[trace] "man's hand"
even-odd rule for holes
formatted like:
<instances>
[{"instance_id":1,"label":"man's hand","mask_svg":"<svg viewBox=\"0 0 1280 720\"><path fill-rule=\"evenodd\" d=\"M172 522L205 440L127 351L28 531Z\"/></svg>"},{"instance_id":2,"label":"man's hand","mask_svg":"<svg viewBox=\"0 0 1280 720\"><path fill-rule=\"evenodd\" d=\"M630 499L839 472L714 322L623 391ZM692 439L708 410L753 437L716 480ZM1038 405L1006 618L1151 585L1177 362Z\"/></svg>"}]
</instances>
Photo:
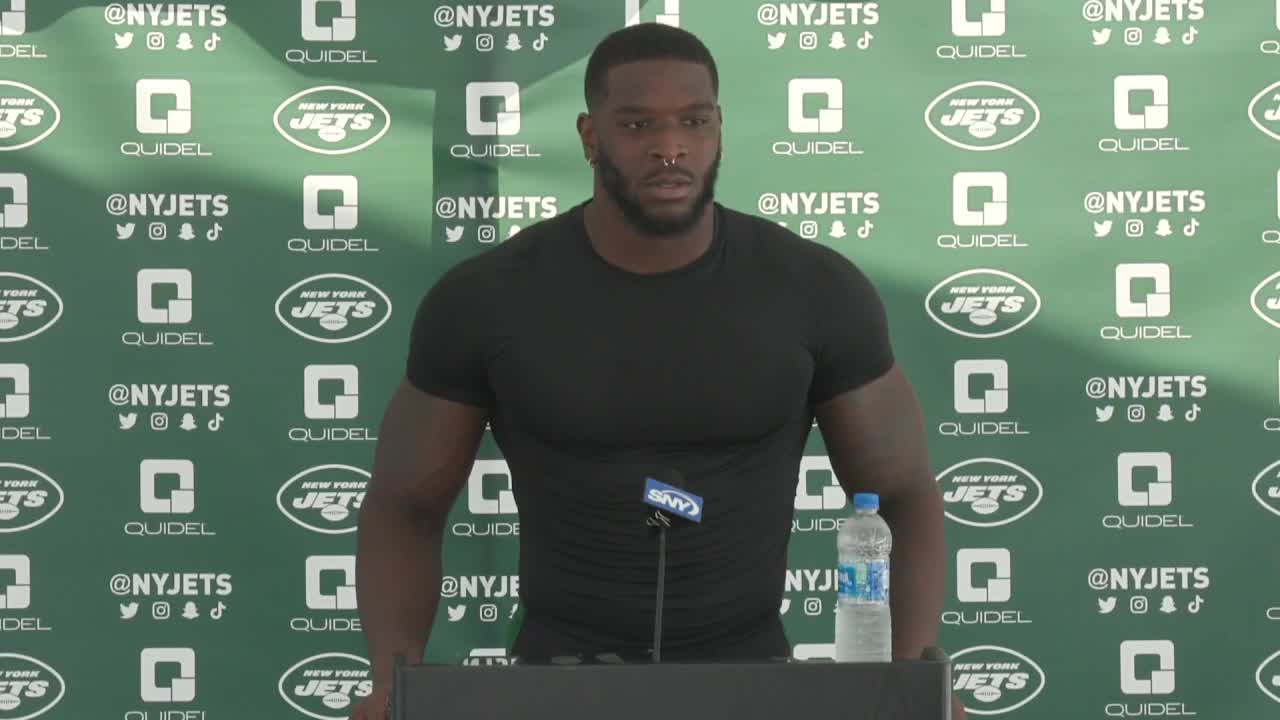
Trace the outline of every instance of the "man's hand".
<instances>
[{"instance_id":1,"label":"man's hand","mask_svg":"<svg viewBox=\"0 0 1280 720\"><path fill-rule=\"evenodd\" d=\"M960 698L957 694L953 693L952 698L952 720L966 720L966 713L965 708Z\"/></svg>"},{"instance_id":2,"label":"man's hand","mask_svg":"<svg viewBox=\"0 0 1280 720\"><path fill-rule=\"evenodd\" d=\"M353 709L347 720L388 720L389 716L386 711L388 688L375 686L371 694L360 701Z\"/></svg>"}]
</instances>

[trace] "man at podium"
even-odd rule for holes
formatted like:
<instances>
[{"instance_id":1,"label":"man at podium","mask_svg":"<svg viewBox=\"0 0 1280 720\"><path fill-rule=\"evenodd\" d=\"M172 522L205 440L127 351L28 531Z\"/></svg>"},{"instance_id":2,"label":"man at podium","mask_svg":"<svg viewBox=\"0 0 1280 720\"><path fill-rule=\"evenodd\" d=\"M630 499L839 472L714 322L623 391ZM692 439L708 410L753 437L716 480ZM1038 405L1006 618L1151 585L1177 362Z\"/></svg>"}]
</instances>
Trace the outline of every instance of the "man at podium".
<instances>
[{"instance_id":1,"label":"man at podium","mask_svg":"<svg viewBox=\"0 0 1280 720\"><path fill-rule=\"evenodd\" d=\"M768 660L792 653L779 615L800 458L815 423L845 492L876 492L895 536L891 573L894 658L919 658L923 648L937 644L946 570L942 501L926 455L921 409L892 351L885 309L870 280L844 255L763 219L726 207L713 198L723 150L718 68L704 44L683 29L644 23L608 35L589 58L577 131L594 180L591 197L448 269L423 297L412 324L405 375L386 410L358 529L357 595L376 690L351 717L380 718L395 653L421 659L440 598L443 528L488 426L509 465L520 521L520 603L525 615L511 652L523 662L545 662L559 656L647 661L652 650L657 549L641 490L647 477L678 485L705 499L703 520L668 532L661 660Z\"/></svg>"}]
</instances>

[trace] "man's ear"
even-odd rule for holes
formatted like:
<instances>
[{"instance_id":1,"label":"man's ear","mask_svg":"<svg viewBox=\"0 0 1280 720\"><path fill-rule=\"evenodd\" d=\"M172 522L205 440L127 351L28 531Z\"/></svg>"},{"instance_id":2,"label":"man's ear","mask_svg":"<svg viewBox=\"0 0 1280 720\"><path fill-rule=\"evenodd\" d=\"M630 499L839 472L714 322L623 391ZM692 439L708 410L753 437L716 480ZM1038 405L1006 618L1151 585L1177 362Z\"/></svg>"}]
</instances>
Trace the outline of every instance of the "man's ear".
<instances>
[{"instance_id":1,"label":"man's ear","mask_svg":"<svg viewBox=\"0 0 1280 720\"><path fill-rule=\"evenodd\" d=\"M588 112L583 112L578 114L576 124L582 145L585 159L590 162L594 159L596 142L595 131L593 119Z\"/></svg>"}]
</instances>

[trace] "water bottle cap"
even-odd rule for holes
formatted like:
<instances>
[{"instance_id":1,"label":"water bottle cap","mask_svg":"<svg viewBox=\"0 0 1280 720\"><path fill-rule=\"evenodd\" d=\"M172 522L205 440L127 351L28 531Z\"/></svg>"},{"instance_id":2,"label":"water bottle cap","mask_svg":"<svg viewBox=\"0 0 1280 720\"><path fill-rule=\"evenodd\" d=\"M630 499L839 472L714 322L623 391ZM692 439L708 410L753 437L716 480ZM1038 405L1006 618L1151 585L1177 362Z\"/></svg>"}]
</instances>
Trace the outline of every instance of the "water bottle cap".
<instances>
[{"instance_id":1,"label":"water bottle cap","mask_svg":"<svg viewBox=\"0 0 1280 720\"><path fill-rule=\"evenodd\" d=\"M856 493L853 498L855 509L859 509L878 510L879 506L879 499L877 493Z\"/></svg>"}]
</instances>

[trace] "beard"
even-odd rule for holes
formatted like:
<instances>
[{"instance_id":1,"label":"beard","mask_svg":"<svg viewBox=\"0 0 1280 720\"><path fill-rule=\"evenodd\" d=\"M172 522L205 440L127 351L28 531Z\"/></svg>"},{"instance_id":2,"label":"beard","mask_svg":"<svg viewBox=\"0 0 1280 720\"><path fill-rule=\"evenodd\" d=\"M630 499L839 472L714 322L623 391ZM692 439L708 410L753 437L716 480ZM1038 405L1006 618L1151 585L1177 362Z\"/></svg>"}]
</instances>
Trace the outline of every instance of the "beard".
<instances>
[{"instance_id":1,"label":"beard","mask_svg":"<svg viewBox=\"0 0 1280 720\"><path fill-rule=\"evenodd\" d=\"M603 147L597 147L597 163L603 187L621 211L627 222L644 234L655 236L664 236L685 232L694 226L709 203L713 200L716 180L721 159L721 150L719 146L714 159L703 179L702 186L687 210L677 215L656 215L648 211L636 194L631 191L628 183Z\"/></svg>"}]
</instances>

